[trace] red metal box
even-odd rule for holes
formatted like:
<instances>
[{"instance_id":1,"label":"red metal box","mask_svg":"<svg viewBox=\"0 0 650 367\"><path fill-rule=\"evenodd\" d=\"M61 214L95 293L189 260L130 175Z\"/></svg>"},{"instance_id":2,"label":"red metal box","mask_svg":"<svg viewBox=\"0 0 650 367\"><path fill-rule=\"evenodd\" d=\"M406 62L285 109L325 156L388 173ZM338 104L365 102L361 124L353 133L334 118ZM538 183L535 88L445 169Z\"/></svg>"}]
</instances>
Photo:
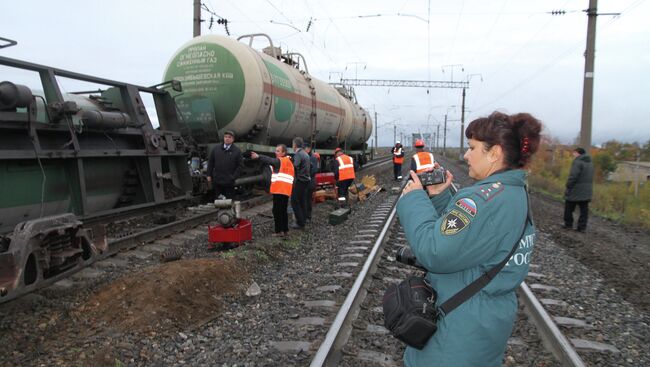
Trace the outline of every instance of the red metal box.
<instances>
[{"instance_id":1,"label":"red metal box","mask_svg":"<svg viewBox=\"0 0 650 367\"><path fill-rule=\"evenodd\" d=\"M320 186L325 185L330 185L334 186L336 182L335 180L334 173L328 172L326 173L318 173L315 175L316 181L316 185Z\"/></svg>"},{"instance_id":2,"label":"red metal box","mask_svg":"<svg viewBox=\"0 0 650 367\"><path fill-rule=\"evenodd\" d=\"M208 238L210 243L214 243L233 242L240 243L245 241L252 240L252 226L250 221L246 219L240 219L238 224L230 228L225 228L220 225L212 226L208 226Z\"/></svg>"}]
</instances>

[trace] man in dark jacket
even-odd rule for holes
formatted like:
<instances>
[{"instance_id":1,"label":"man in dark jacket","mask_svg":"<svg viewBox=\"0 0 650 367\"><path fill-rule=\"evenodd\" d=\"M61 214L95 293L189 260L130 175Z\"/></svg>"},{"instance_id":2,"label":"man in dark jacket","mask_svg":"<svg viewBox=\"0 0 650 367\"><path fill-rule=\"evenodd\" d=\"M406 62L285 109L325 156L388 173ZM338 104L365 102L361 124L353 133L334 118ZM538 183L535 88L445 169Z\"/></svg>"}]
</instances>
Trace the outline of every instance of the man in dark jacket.
<instances>
[{"instance_id":1,"label":"man in dark jacket","mask_svg":"<svg viewBox=\"0 0 650 367\"><path fill-rule=\"evenodd\" d=\"M313 151L311 143L305 142L303 146L305 151L308 155L310 159L310 183L307 190L306 199L306 221L309 222L311 221L312 206L313 197L313 193L316 187L316 179L315 177L319 170L319 165L320 163L316 155Z\"/></svg>"},{"instance_id":2,"label":"man in dark jacket","mask_svg":"<svg viewBox=\"0 0 650 367\"><path fill-rule=\"evenodd\" d=\"M310 175L310 158L307 153L303 150L304 141L301 137L294 138L292 147L294 151L294 155L293 159L295 179L293 185L291 199L291 204L295 217L296 223L291 226L292 229L303 229L306 223L307 207L306 209L307 192L311 180Z\"/></svg>"},{"instance_id":3,"label":"man in dark jacket","mask_svg":"<svg viewBox=\"0 0 650 367\"><path fill-rule=\"evenodd\" d=\"M207 179L209 183L212 183L214 192L214 198L217 199L220 194L228 198L233 198L234 194L234 190L235 180L239 177L243 163L242 153L238 147L234 145L234 134L231 130L223 133L223 144L216 145L211 151L208 162L207 173Z\"/></svg>"},{"instance_id":4,"label":"man in dark jacket","mask_svg":"<svg viewBox=\"0 0 650 367\"><path fill-rule=\"evenodd\" d=\"M580 209L580 214L577 226L577 231L582 232L586 231L588 216L588 205L592 198L592 192L594 168L591 157L587 155L583 148L577 148L572 152L575 158L572 164L571 170L566 185L564 219L564 228L570 229L573 228L573 212L577 204Z\"/></svg>"}]
</instances>

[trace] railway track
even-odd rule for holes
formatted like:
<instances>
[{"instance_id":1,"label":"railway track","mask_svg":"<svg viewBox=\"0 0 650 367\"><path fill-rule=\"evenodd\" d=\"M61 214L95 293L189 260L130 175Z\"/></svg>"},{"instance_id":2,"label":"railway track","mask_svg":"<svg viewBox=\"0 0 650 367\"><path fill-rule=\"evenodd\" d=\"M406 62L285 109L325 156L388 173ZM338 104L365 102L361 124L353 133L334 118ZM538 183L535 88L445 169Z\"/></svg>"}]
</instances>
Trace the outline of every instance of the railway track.
<instances>
[{"instance_id":1,"label":"railway track","mask_svg":"<svg viewBox=\"0 0 650 367\"><path fill-rule=\"evenodd\" d=\"M259 206L247 215L255 223L253 243L217 257L246 259L243 264L268 256L247 270L251 277L242 277L237 285L243 287L241 295L222 296L223 306L206 321L163 333L144 334L133 329L123 329L109 323L89 343L83 327L65 319L50 327L48 321L57 315L66 315L71 305L87 305L86 297L74 297L78 284L91 283L83 292L96 292L97 286L128 272L158 263L156 256L167 246L183 246L189 259L206 257L207 236L204 230L189 230L113 256L64 281L72 284L59 296L54 289L63 289L63 283L15 303L4 305L0 310L12 316L0 323L5 348L24 351L11 359L16 364L56 364L59 359L70 362L78 359L75 348L83 348L87 353L83 363L87 364L104 355L128 365L170 365L179 364L202 365L319 365L318 356L326 354L324 365L336 364L350 366L400 365L405 346L383 330L383 315L380 309L383 292L390 283L400 281L417 270L393 261L393 250L407 243L399 227L390 227L385 232L382 248L375 253L376 266L367 260L383 230L397 196L391 193L390 187L395 185L389 167L379 166L361 174L375 173L384 190L353 206L352 215L343 225L331 226L322 223L312 224L304 231L293 231L288 239L280 240L265 236L271 223L268 204ZM560 361L542 346L541 332L528 321L529 317L522 307L503 365L561 365ZM12 323L11 330L23 319L34 325L49 325L30 334L23 335L6 328ZM551 276L545 278L534 274L545 272L550 275L553 271L542 264L531 268L530 284L542 283L542 279L552 285ZM314 206L314 221L325 222L332 208L327 203ZM610 356L611 352L583 354L584 349L577 352L591 366L602 355ZM67 340L32 350L36 338ZM550 306L543 297L542 304L551 309L551 315L559 315L563 305ZM341 337L330 337L335 324L340 324ZM183 304L182 299L161 300L166 305ZM118 304L117 313L126 314L134 310ZM348 300L354 287L359 289L358 300ZM570 346L573 339L586 336L569 333ZM339 316L341 308L347 308L349 316ZM361 281L359 274L367 268L369 273ZM560 330L566 334L572 330L560 324ZM258 291L250 295L243 294L255 287ZM24 315L18 320L13 312ZM539 295L540 289L532 289Z\"/></svg>"},{"instance_id":2,"label":"railway track","mask_svg":"<svg viewBox=\"0 0 650 367\"><path fill-rule=\"evenodd\" d=\"M383 318L381 306L383 292L389 284L399 282L412 272L422 272L395 262L395 252L407 243L400 226L395 221L395 199L376 208L365 227L359 230L359 237L368 237L363 233L375 233L373 246L369 248L368 256L355 281L318 350L312 360L310 366L324 366L343 365L347 366L370 365L395 366L401 365L401 356L404 347L383 327ZM568 324L579 321L561 317L551 317L544 307L526 283L522 283L518 291L519 299L525 309L526 314L534 324L540 337L554 357L539 356L552 365L573 366L586 366L573 345L584 346L590 342L577 339L569 340L560 330L557 322ZM515 335L509 344L521 345L521 339ZM545 304L557 304L558 301L544 299ZM543 275L531 272L532 279L537 279ZM507 355L506 362L514 360L513 356ZM535 283L534 288L544 288Z\"/></svg>"}]
</instances>

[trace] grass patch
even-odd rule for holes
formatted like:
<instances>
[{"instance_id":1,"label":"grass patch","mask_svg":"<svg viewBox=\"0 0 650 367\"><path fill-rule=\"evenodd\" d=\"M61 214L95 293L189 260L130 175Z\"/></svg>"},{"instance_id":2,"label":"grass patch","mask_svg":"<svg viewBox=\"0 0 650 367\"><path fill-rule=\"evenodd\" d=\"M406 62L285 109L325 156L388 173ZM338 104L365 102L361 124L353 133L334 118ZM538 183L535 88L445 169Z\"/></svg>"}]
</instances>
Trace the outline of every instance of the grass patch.
<instances>
[{"instance_id":1,"label":"grass patch","mask_svg":"<svg viewBox=\"0 0 650 367\"><path fill-rule=\"evenodd\" d=\"M287 239L283 240L280 242L282 247L286 249L290 249L292 250L296 249L300 247L300 241L299 239L289 238L291 239Z\"/></svg>"}]
</instances>

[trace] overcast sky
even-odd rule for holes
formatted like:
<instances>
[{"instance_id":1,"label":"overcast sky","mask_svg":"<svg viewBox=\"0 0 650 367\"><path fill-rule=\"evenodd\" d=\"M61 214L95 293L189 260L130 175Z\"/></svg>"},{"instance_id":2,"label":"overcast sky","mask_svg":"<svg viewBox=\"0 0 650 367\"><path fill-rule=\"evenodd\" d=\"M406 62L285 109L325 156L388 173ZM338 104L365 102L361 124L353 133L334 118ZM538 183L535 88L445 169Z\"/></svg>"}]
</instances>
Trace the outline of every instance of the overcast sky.
<instances>
[{"instance_id":1,"label":"overcast sky","mask_svg":"<svg viewBox=\"0 0 650 367\"><path fill-rule=\"evenodd\" d=\"M332 82L344 78L357 78L471 81L466 98L466 122L498 110L508 113L530 112L545 123L545 133L569 144L578 136L580 127L587 17L583 11L588 7L588 0L385 0L202 0L210 10L229 21L228 27L233 37L251 33L267 33L285 50L303 53L313 77ZM126 0L94 1L0 0L0 37L17 40L19 45L0 50L0 55L101 77L143 85L160 83L166 65L174 52L192 37L192 0ZM623 13L619 16L598 16L596 51L593 126L593 144L611 140L647 142L650 137L650 25L650 1L638 0L599 1L599 13ZM459 145L461 91L457 89L440 89L357 87L356 93L360 103L378 118L379 145L393 144L393 124L397 124L399 133L434 132L446 113L449 121L448 145ZM202 33L225 35L224 27L215 23L209 30L210 12L203 11ZM29 83L29 77L0 66L0 79ZM550 15L552 10L567 10L566 15Z\"/></svg>"}]
</instances>

